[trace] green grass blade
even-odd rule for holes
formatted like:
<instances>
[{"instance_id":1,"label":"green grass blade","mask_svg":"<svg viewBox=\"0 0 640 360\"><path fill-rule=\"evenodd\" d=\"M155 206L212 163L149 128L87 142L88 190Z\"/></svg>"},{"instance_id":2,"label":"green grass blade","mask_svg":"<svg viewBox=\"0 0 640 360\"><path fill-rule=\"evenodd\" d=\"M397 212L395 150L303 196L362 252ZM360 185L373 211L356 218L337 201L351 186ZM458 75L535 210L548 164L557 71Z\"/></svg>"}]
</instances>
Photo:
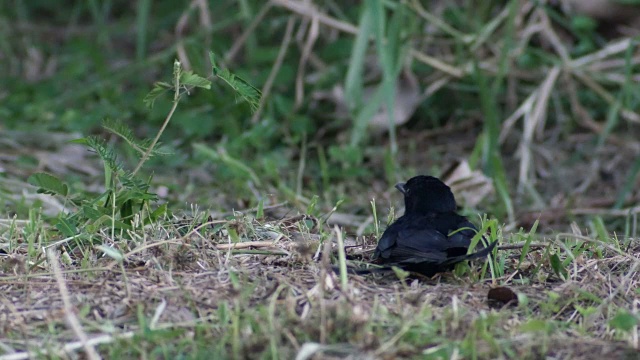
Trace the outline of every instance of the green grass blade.
<instances>
[{"instance_id":1,"label":"green grass blade","mask_svg":"<svg viewBox=\"0 0 640 360\"><path fill-rule=\"evenodd\" d=\"M484 142L482 158L485 172L493 179L495 187L507 213L510 223L515 220L513 207L507 184L507 177L502 160L499 146L500 118L497 101L499 94L494 93L488 86L486 78L481 69L476 66L474 72L479 91L484 118L484 132L482 140L478 140Z\"/></svg>"},{"instance_id":2,"label":"green grass blade","mask_svg":"<svg viewBox=\"0 0 640 360\"><path fill-rule=\"evenodd\" d=\"M365 6L362 13L359 24L358 31L352 50L346 77L345 82L345 101L350 111L359 108L362 102L363 76L363 71L365 60L366 51L368 47L369 37L372 24L371 14L369 7Z\"/></svg>"},{"instance_id":3,"label":"green grass blade","mask_svg":"<svg viewBox=\"0 0 640 360\"><path fill-rule=\"evenodd\" d=\"M146 54L147 37L148 29L148 21L151 8L151 0L139 0L137 5L136 22L136 57L137 61L143 61Z\"/></svg>"},{"instance_id":4,"label":"green grass blade","mask_svg":"<svg viewBox=\"0 0 640 360\"><path fill-rule=\"evenodd\" d=\"M365 3L367 7L369 7L372 14L372 25L379 59L381 63L383 71L383 75L382 90L384 98L386 101L387 112L389 117L389 132L391 151L394 155L397 151L397 145L395 131L395 120L394 122L396 82L397 76L395 71L394 56L394 49L390 36L385 39L386 25L385 11L381 0L370 0ZM399 33L398 29L394 28L392 33Z\"/></svg>"}]
</instances>

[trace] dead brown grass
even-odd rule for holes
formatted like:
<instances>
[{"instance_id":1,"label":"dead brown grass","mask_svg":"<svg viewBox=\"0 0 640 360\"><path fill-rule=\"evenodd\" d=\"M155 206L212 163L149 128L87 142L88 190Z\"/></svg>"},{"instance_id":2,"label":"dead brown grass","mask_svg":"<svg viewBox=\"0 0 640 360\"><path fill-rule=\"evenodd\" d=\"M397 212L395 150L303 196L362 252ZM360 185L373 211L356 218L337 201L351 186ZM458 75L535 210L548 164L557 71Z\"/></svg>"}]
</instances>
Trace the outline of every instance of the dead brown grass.
<instances>
[{"instance_id":1,"label":"dead brown grass","mask_svg":"<svg viewBox=\"0 0 640 360\"><path fill-rule=\"evenodd\" d=\"M51 262L42 257L40 264L30 263L23 247L1 258L0 342L6 351L2 359L22 359L38 353L56 357L66 357L82 348L97 348L101 354L109 354L111 346L140 335L143 330L182 329L176 339L223 341L228 325L220 314L221 306L242 319L237 350L228 338L226 347L234 354L250 358L267 350L270 341L275 341L280 357L291 358L309 351L309 344L320 344L314 357L339 356L386 358L416 356L453 348L454 353L469 355L467 342L471 341L480 358L512 357L599 358L607 354L616 354L615 358L633 358L638 348L637 325L630 333L622 334L608 323L621 309L635 314L640 303L638 267L640 245L635 241L626 253L617 253L605 244L603 257L577 258L568 269L568 278L563 280L554 275L541 250L527 254L527 262L516 270L518 250L504 251L498 254L505 262L505 277L475 281L447 274L431 279L408 279L401 282L393 275L350 276L347 287L341 286L337 275L323 267L318 256L321 246L317 238L328 236L315 227L306 231L308 236L292 225L306 217L297 217L290 221L260 221L243 218L243 227L254 229L256 234L267 232L279 234L271 238L246 236L240 250L232 250L226 232L193 231L177 238L175 228L162 228L167 237L136 244L122 241L110 244L122 248L131 247L121 270L117 263L92 250L89 264L71 254L72 263L61 266L60 276L69 295L67 307ZM487 301L487 291L496 284L507 286L519 294L520 305L493 308ZM69 326L69 315L78 318L86 340L79 339L77 327ZM347 253L357 257L372 246L370 241L357 249L348 249ZM236 253L252 250L263 251L261 255ZM542 268L535 274L530 271L540 262ZM210 332L206 335L195 335L203 327ZM61 246L54 253L60 256Z\"/></svg>"}]
</instances>

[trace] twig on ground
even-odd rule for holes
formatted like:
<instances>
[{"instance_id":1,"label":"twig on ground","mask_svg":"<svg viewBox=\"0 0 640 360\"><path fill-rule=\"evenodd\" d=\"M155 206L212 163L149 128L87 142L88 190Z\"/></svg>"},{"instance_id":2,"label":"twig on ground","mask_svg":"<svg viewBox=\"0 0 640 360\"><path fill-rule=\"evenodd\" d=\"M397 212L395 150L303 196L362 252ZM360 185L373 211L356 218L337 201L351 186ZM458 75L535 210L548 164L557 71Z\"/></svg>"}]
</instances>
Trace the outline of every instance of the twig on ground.
<instances>
[{"instance_id":1,"label":"twig on ground","mask_svg":"<svg viewBox=\"0 0 640 360\"><path fill-rule=\"evenodd\" d=\"M102 358L97 352L94 346L89 341L89 339L76 315L76 311L70 300L70 295L61 271L60 265L56 255L55 250L51 249L47 251L48 260L52 268L64 306L64 310L67 321L73 331L80 341L85 351L87 357L92 360L97 360Z\"/></svg>"}]
</instances>

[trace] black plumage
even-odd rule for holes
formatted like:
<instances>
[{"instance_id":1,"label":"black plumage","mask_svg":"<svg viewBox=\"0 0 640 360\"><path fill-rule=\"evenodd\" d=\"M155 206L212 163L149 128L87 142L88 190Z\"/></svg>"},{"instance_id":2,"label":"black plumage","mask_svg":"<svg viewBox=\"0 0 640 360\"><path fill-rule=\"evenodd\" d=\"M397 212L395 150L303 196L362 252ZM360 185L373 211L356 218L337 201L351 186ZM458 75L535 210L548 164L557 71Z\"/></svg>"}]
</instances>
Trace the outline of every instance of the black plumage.
<instances>
[{"instance_id":1,"label":"black plumage","mask_svg":"<svg viewBox=\"0 0 640 360\"><path fill-rule=\"evenodd\" d=\"M437 178L430 176L415 176L405 183L396 184L396 188L404 194L405 208L405 213L387 228L380 239L374 254L374 259L380 264L399 267L408 271L419 273L430 277L437 273L449 271L459 262L485 257L495 248L496 242L472 254L467 254L472 239L477 231L476 227L463 216L456 213L456 204L454 196L449 187Z\"/></svg>"}]
</instances>

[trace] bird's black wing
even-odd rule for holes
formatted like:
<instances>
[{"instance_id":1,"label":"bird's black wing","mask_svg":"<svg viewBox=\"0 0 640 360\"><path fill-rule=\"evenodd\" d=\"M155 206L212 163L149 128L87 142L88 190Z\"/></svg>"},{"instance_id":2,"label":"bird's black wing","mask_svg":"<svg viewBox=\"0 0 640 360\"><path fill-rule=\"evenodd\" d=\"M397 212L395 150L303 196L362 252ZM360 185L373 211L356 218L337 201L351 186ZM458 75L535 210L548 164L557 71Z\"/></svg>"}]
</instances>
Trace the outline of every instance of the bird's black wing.
<instances>
[{"instance_id":1,"label":"bird's black wing","mask_svg":"<svg viewBox=\"0 0 640 360\"><path fill-rule=\"evenodd\" d=\"M401 229L406 226L405 221L405 217L403 216L390 225L384 232L379 240L376 248L374 254L374 259L380 259L383 261L389 258L391 252L397 245L398 235Z\"/></svg>"},{"instance_id":2,"label":"bird's black wing","mask_svg":"<svg viewBox=\"0 0 640 360\"><path fill-rule=\"evenodd\" d=\"M477 232L477 228L470 222L465 218L460 216L454 224L455 225L450 225L447 231L448 239L450 246L454 246L469 247L471 243L471 239L475 236Z\"/></svg>"},{"instance_id":3,"label":"bird's black wing","mask_svg":"<svg viewBox=\"0 0 640 360\"><path fill-rule=\"evenodd\" d=\"M403 217L389 227L383 234L375 251L374 258L380 259L384 263L397 263L397 264L429 261L437 263L446 260L447 256L447 236L430 225L428 220L422 219L422 221Z\"/></svg>"},{"instance_id":4,"label":"bird's black wing","mask_svg":"<svg viewBox=\"0 0 640 360\"><path fill-rule=\"evenodd\" d=\"M464 217L453 213L443 213L426 216L404 216L387 228L380 240L374 254L374 259L379 259L382 263L407 264L426 262L437 264L453 264L465 260L478 258L486 255L492 250L493 246L472 254L466 255L472 240L477 231L476 227Z\"/></svg>"},{"instance_id":5,"label":"bird's black wing","mask_svg":"<svg viewBox=\"0 0 640 360\"><path fill-rule=\"evenodd\" d=\"M485 257L491 253L498 242L494 240L494 242L474 253L454 256L449 256L441 265L452 265L466 260L470 260L477 259Z\"/></svg>"},{"instance_id":6,"label":"bird's black wing","mask_svg":"<svg viewBox=\"0 0 640 360\"><path fill-rule=\"evenodd\" d=\"M407 230L401 231L398 235L396 246L391 249L389 260L400 264L405 263L432 262L439 263L446 260L447 256L446 246L447 238L441 233L433 229L422 229L418 230Z\"/></svg>"}]
</instances>

